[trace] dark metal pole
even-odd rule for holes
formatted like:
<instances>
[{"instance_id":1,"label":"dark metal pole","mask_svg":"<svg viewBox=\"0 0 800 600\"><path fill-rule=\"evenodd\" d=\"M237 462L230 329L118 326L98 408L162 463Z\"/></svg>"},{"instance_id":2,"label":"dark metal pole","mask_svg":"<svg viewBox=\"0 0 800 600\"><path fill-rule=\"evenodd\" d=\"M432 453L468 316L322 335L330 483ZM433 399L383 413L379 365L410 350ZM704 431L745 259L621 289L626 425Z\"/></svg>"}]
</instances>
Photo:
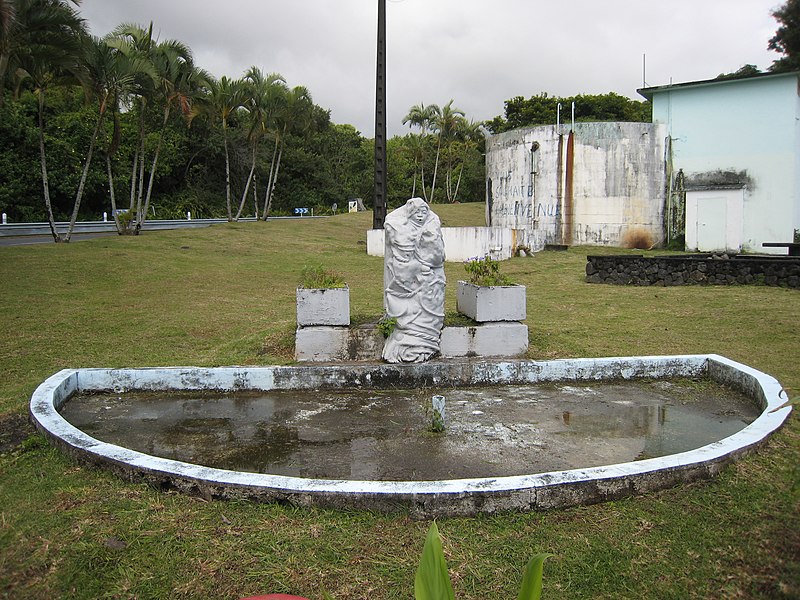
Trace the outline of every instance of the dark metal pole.
<instances>
[{"instance_id":1,"label":"dark metal pole","mask_svg":"<svg viewBox=\"0 0 800 600\"><path fill-rule=\"evenodd\" d=\"M373 207L373 229L383 229L387 208L387 166L386 143L386 7L386 0L378 0L378 24L377 47L376 92L375 123L375 171L374 175L375 187L375 193Z\"/></svg>"}]
</instances>

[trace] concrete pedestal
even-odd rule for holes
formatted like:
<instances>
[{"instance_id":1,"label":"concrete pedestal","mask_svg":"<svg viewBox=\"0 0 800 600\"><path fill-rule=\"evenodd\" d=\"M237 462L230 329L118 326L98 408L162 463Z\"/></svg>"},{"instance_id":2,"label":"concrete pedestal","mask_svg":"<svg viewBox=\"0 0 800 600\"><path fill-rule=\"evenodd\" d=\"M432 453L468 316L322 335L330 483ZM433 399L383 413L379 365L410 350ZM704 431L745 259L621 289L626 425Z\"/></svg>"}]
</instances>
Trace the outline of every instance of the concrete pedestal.
<instances>
[{"instance_id":1,"label":"concrete pedestal","mask_svg":"<svg viewBox=\"0 0 800 600\"><path fill-rule=\"evenodd\" d=\"M365 325L353 328L324 326L300 327L296 332L295 360L306 362L365 361L380 361L384 339L374 325ZM445 327L442 331L440 345L441 356L446 358L461 357L510 357L524 355L528 347L528 326L518 322L498 322L468 327Z\"/></svg>"},{"instance_id":2,"label":"concrete pedestal","mask_svg":"<svg viewBox=\"0 0 800 600\"><path fill-rule=\"evenodd\" d=\"M493 322L477 326L469 327L445 327L441 333L440 349L442 357L509 357L523 355L528 349L528 326L518 322Z\"/></svg>"}]
</instances>

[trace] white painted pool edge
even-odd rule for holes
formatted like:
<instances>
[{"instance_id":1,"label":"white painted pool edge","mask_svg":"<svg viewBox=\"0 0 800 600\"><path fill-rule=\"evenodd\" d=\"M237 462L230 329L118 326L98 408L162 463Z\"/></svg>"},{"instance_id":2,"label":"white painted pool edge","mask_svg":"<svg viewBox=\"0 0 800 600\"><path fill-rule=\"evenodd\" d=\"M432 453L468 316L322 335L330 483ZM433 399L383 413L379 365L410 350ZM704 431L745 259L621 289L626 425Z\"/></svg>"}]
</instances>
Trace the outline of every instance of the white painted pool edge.
<instances>
[{"instance_id":1,"label":"white painted pool edge","mask_svg":"<svg viewBox=\"0 0 800 600\"><path fill-rule=\"evenodd\" d=\"M76 451L101 460L121 464L146 473L183 478L216 486L232 486L267 490L290 494L328 494L415 497L438 495L462 495L529 491L594 482L612 483L617 480L632 480L658 471L684 469L711 463L760 443L783 424L791 412L791 407L778 408L784 403L779 382L767 374L718 355L701 355L569 359L550 361L513 361L475 364L479 370L485 368L503 380L521 366L536 372L536 381L599 379L605 371L625 378L664 376L666 371L676 376L689 376L704 371L709 363L745 377L762 396L763 412L754 422L735 434L692 451L651 459L605 466L517 476L430 481L384 481L324 480L223 470L152 456L97 440L71 425L58 413L58 408L73 392L103 389L136 389L156 383L172 382L172 389L274 389L276 371L297 368L309 372L326 370L335 380L338 370L361 371L366 382L370 376L370 368L362 366L266 367L230 367L208 368L184 367L129 369L65 369L51 376L35 390L30 403L31 416L39 429Z\"/></svg>"}]
</instances>

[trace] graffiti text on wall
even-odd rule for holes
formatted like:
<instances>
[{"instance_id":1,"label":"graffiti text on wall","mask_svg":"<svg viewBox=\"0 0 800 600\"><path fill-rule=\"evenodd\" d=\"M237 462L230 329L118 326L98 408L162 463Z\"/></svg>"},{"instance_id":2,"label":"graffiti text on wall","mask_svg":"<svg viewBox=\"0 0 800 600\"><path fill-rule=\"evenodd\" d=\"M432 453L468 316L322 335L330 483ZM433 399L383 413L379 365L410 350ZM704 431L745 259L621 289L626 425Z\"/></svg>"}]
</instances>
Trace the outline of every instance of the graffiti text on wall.
<instances>
[{"instance_id":1,"label":"graffiti text on wall","mask_svg":"<svg viewBox=\"0 0 800 600\"><path fill-rule=\"evenodd\" d=\"M560 216L561 212L560 205L556 203L544 204L536 204L535 208L529 203L524 203L519 200L514 202L505 202L494 205L494 214L499 217L520 217L528 219L547 217L554 218Z\"/></svg>"},{"instance_id":2,"label":"graffiti text on wall","mask_svg":"<svg viewBox=\"0 0 800 600\"><path fill-rule=\"evenodd\" d=\"M505 176L501 176L493 192L493 213L498 217L525 219L529 221L534 221L544 218L558 218L561 214L561 207L559 202L536 202L534 198L534 190L533 185L525 183L525 177L520 177L519 183L513 182L511 171Z\"/></svg>"}]
</instances>

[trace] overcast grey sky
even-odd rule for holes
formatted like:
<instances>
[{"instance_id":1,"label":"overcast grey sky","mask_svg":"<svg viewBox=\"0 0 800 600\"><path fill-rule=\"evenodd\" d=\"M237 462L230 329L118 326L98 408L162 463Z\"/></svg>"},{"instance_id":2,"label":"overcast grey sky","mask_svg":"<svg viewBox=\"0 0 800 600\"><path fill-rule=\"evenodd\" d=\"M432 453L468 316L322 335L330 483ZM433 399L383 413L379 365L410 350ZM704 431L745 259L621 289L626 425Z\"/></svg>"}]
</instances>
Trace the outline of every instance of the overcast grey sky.
<instances>
[{"instance_id":1,"label":"overcast grey sky","mask_svg":"<svg viewBox=\"0 0 800 600\"><path fill-rule=\"evenodd\" d=\"M767 50L767 42L778 27L770 12L784 3L780 0L472 0L387 0L387 102L389 135L404 134L402 119L413 104L444 104L451 99L475 121L489 119L503 112L503 101L515 96L529 97L544 91L553 96L613 92L641 100L636 91L643 83L643 54L646 58L646 83L651 86L713 78L723 72L732 72L749 63L765 70L778 55ZM93 34L102 36L124 21L146 25L152 20L159 39L177 39L191 46L197 64L217 76L241 77L250 65L282 74L290 85L306 85L318 105L330 110L333 122L353 124L364 136L373 137L377 0L83 0L80 10Z\"/></svg>"}]
</instances>

